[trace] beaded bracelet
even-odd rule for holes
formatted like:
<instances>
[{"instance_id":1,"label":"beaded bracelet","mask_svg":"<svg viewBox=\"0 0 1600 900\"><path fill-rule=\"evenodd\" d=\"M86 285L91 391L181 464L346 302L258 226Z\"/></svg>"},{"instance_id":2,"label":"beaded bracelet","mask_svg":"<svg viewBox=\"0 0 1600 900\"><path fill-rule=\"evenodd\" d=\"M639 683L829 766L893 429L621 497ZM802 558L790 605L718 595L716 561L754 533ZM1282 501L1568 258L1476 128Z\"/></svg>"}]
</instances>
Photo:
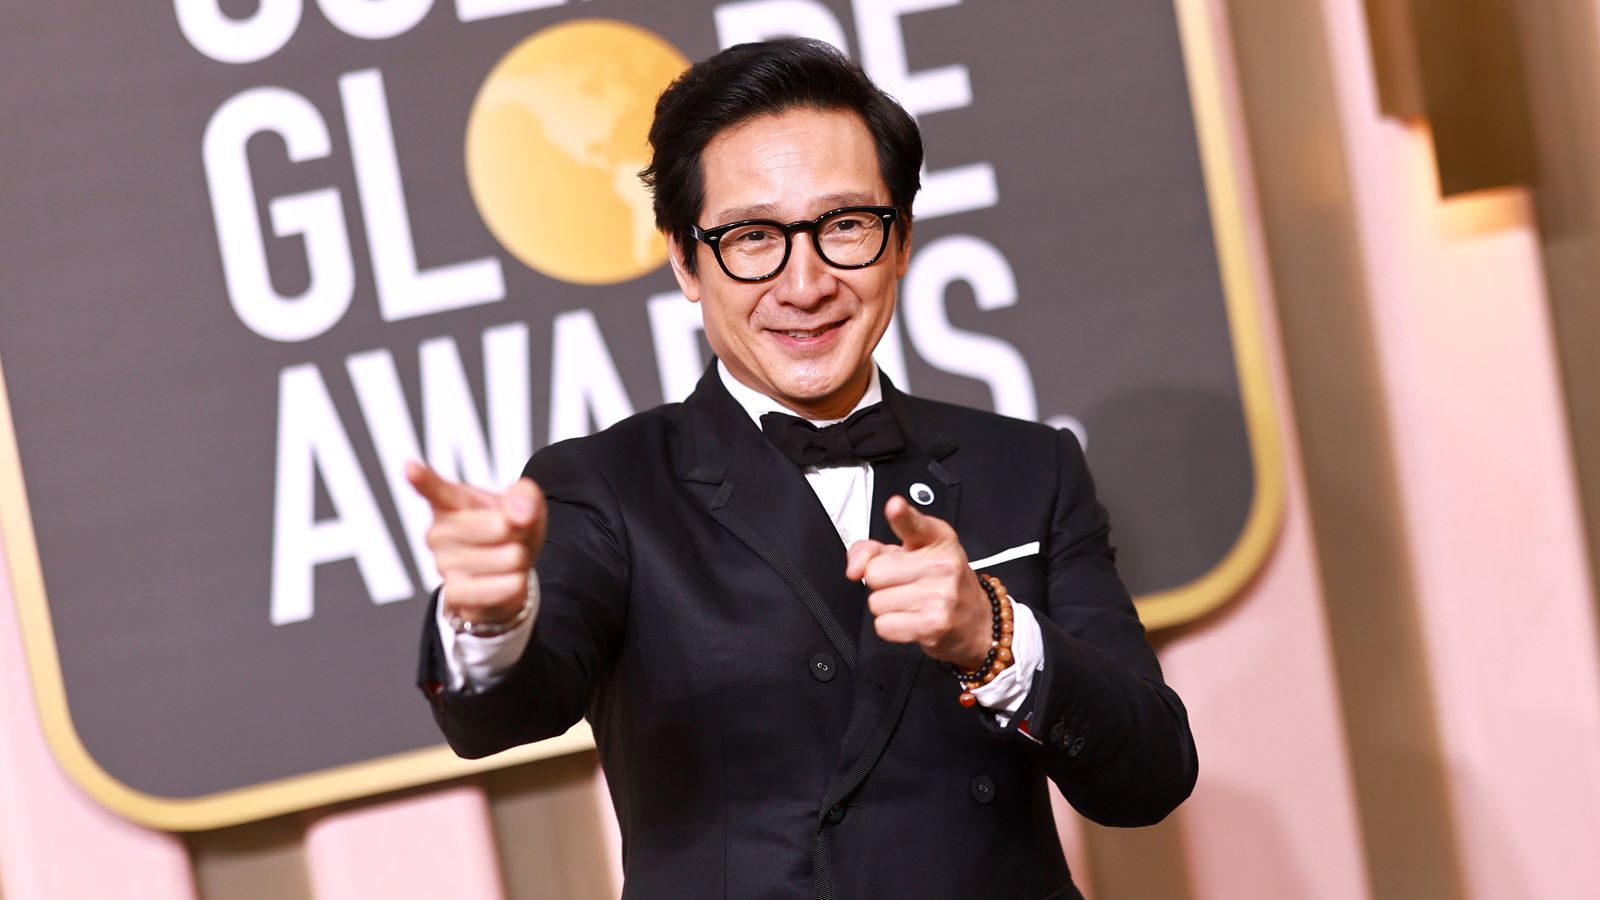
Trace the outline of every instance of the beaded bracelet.
<instances>
[{"instance_id":1,"label":"beaded bracelet","mask_svg":"<svg viewBox=\"0 0 1600 900\"><path fill-rule=\"evenodd\" d=\"M998 578L985 574L979 574L978 579L990 602L992 614L992 642L982 664L976 670L964 671L947 662L946 666L964 688L957 701L964 707L973 707L977 702L974 690L989 683L1013 662L1012 645L1014 618L1010 597L1003 584Z\"/></svg>"}]
</instances>

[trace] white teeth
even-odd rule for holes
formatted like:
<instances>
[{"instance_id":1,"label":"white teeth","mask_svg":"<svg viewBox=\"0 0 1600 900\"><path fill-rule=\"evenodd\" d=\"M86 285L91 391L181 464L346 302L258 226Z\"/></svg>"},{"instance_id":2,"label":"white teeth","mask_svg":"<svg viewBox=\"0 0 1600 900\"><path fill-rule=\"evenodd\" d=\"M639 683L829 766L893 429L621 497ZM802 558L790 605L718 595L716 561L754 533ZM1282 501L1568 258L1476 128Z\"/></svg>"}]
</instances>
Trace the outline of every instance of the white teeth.
<instances>
[{"instance_id":1,"label":"white teeth","mask_svg":"<svg viewBox=\"0 0 1600 900\"><path fill-rule=\"evenodd\" d=\"M811 330L801 331L794 330L782 332L784 335L794 338L806 338L818 336L830 329L825 325L824 327Z\"/></svg>"}]
</instances>

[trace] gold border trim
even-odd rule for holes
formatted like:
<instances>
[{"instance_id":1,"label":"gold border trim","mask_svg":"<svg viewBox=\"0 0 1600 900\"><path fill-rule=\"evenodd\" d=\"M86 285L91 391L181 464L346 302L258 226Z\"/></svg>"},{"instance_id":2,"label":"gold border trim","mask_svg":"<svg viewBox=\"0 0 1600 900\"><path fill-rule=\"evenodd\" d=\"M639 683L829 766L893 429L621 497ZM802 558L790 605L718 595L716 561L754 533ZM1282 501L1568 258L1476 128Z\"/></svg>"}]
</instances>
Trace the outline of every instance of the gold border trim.
<instances>
[{"instance_id":1,"label":"gold border trim","mask_svg":"<svg viewBox=\"0 0 1600 900\"><path fill-rule=\"evenodd\" d=\"M50 617L3 369L0 365L0 525L40 721L48 744L69 776L100 803L134 822L164 830L185 831L213 829L585 750L595 746L587 723L580 723L565 735L479 760L460 760L444 744L193 798L162 797L135 790L107 773L86 749L72 723ZM1221 606L1255 575L1275 540L1284 505L1284 468L1259 316L1255 273L1251 270L1244 206L1228 125L1213 27L1203 0L1174 0L1248 434L1256 477L1250 509L1239 537L1218 565L1187 585L1138 598L1135 604L1146 627L1153 630L1190 622Z\"/></svg>"},{"instance_id":2,"label":"gold border trim","mask_svg":"<svg viewBox=\"0 0 1600 900\"><path fill-rule=\"evenodd\" d=\"M1136 598L1135 605L1147 629L1154 630L1191 622L1222 606L1256 575L1276 540L1285 505L1284 464L1261 323L1257 279L1251 263L1244 196L1238 173L1239 158L1231 138L1224 95L1224 82L1213 23L1205 0L1175 0L1176 13L1226 306L1246 427L1256 476L1250 508L1244 526L1232 547L1212 569L1185 585Z\"/></svg>"}]
</instances>

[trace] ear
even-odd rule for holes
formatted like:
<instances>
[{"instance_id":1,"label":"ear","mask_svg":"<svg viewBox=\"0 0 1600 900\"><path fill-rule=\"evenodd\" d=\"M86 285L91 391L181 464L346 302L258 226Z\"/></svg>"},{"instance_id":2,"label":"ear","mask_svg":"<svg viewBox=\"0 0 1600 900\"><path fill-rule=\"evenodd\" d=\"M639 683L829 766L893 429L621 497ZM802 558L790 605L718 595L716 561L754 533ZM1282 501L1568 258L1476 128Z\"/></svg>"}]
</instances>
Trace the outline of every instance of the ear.
<instances>
[{"instance_id":1,"label":"ear","mask_svg":"<svg viewBox=\"0 0 1600 900\"><path fill-rule=\"evenodd\" d=\"M668 236L669 260L673 274L686 298L692 302L698 302L700 298L700 282L697 276L687 271L684 263L685 257L684 248L674 236Z\"/></svg>"},{"instance_id":2,"label":"ear","mask_svg":"<svg viewBox=\"0 0 1600 900\"><path fill-rule=\"evenodd\" d=\"M912 229L910 221L905 221L895 227L898 234L895 276L896 280L903 279L907 272L911 258L912 238Z\"/></svg>"}]
</instances>

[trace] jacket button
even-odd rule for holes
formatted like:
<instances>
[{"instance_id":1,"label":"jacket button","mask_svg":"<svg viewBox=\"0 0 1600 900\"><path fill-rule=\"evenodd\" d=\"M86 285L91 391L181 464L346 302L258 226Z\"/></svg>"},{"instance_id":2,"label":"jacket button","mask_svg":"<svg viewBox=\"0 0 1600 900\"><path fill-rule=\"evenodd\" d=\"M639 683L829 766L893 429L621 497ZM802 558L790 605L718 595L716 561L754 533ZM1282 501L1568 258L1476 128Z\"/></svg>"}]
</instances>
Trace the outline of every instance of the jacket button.
<instances>
[{"instance_id":1,"label":"jacket button","mask_svg":"<svg viewBox=\"0 0 1600 900\"><path fill-rule=\"evenodd\" d=\"M842 821L846 814L846 807L841 804L835 804L826 813L824 819L827 824L832 825L837 825Z\"/></svg>"},{"instance_id":2,"label":"jacket button","mask_svg":"<svg viewBox=\"0 0 1600 900\"><path fill-rule=\"evenodd\" d=\"M995 798L996 791L993 779L985 774L980 774L973 779L970 786L973 796L979 803L986 804L992 803Z\"/></svg>"},{"instance_id":3,"label":"jacket button","mask_svg":"<svg viewBox=\"0 0 1600 900\"><path fill-rule=\"evenodd\" d=\"M1073 740L1070 745L1066 748L1066 752L1069 757L1075 757L1080 754L1084 747L1085 739L1081 736Z\"/></svg>"},{"instance_id":4,"label":"jacket button","mask_svg":"<svg viewBox=\"0 0 1600 900\"><path fill-rule=\"evenodd\" d=\"M833 679L836 671L836 665L832 657L826 653L819 653L811 658L809 668L811 675L819 682L828 682Z\"/></svg>"},{"instance_id":5,"label":"jacket button","mask_svg":"<svg viewBox=\"0 0 1600 900\"><path fill-rule=\"evenodd\" d=\"M1066 731L1066 724L1059 721L1052 726L1047 739L1049 743L1060 743Z\"/></svg>"}]
</instances>

